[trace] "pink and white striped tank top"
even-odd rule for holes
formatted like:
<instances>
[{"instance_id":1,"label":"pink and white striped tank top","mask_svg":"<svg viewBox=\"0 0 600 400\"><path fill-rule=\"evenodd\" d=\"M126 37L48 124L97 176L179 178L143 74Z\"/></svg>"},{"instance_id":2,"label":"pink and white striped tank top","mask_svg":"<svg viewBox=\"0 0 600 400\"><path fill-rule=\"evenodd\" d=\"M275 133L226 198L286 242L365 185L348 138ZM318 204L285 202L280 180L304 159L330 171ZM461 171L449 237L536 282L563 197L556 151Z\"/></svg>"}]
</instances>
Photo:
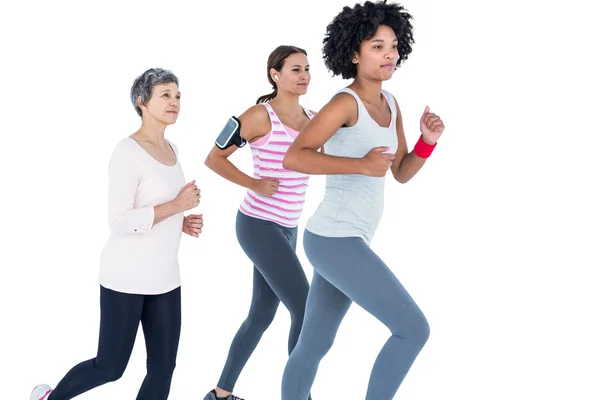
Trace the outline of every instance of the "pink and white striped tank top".
<instances>
[{"instance_id":1,"label":"pink and white striped tank top","mask_svg":"<svg viewBox=\"0 0 600 400\"><path fill-rule=\"evenodd\" d=\"M270 221L286 227L296 227L302 214L309 177L309 175L285 169L282 164L284 156L291 144L297 136L298 132L282 124L270 105L266 103L262 103L267 109L271 122L271 131L257 141L249 144L253 158L254 170L254 178L258 179L267 178L274 178L280 181L278 190L272 197L264 197L250 190L249 189L240 207L240 211L248 216ZM304 111L311 120L315 115L304 107Z\"/></svg>"}]
</instances>

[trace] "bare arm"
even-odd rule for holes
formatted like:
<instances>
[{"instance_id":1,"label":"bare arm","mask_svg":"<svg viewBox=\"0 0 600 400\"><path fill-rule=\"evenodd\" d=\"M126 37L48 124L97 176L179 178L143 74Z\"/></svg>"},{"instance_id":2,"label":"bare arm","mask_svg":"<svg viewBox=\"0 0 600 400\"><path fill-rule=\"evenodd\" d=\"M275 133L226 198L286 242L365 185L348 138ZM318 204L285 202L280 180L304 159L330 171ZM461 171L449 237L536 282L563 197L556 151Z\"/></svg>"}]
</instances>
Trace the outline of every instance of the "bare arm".
<instances>
[{"instance_id":1,"label":"bare arm","mask_svg":"<svg viewBox=\"0 0 600 400\"><path fill-rule=\"evenodd\" d=\"M322 145L318 151L322 153L324 153L325 152L324 145ZM310 110L310 111L313 115L313 119L317 114L317 112L313 110Z\"/></svg>"},{"instance_id":2,"label":"bare arm","mask_svg":"<svg viewBox=\"0 0 600 400\"><path fill-rule=\"evenodd\" d=\"M423 150L422 145L420 151L425 151L420 155L414 150L408 153L405 136L403 131L401 115L398 105L396 101L397 117L397 133L399 145L398 150L395 156L395 160L390 167L395 179L401 183L406 183L416 175L424 165L427 158L435 146L438 140L444 131L445 127L443 122L440 117L430 111L429 106L426 107L420 121L420 127L421 135L419 139L426 145L430 146L428 150Z\"/></svg>"},{"instance_id":3,"label":"bare arm","mask_svg":"<svg viewBox=\"0 0 600 400\"><path fill-rule=\"evenodd\" d=\"M323 146L340 127L357 119L357 108L355 99L349 94L341 93L332 99L307 125L297 137L287 151L283 161L284 168L303 173L316 175L329 174L362 174L362 159L328 155L319 151Z\"/></svg>"},{"instance_id":4,"label":"bare arm","mask_svg":"<svg viewBox=\"0 0 600 400\"><path fill-rule=\"evenodd\" d=\"M248 189L252 189L256 183L256 179L240 171L228 158L232 154L239 148L233 145L223 150L214 145L204 162L206 166L224 178L232 182ZM255 105L242 114L239 118L241 126L241 135L246 141L251 142L259 139L270 131L270 120L265 107L261 105Z\"/></svg>"},{"instance_id":5,"label":"bare arm","mask_svg":"<svg viewBox=\"0 0 600 400\"><path fill-rule=\"evenodd\" d=\"M397 101L395 101L397 114L396 124L396 128L398 140L398 148L393 162L390 168L396 181L402 183L406 183L415 176L425 163L426 159L418 157L412 150L409 154L403 127L402 116Z\"/></svg>"}]
</instances>

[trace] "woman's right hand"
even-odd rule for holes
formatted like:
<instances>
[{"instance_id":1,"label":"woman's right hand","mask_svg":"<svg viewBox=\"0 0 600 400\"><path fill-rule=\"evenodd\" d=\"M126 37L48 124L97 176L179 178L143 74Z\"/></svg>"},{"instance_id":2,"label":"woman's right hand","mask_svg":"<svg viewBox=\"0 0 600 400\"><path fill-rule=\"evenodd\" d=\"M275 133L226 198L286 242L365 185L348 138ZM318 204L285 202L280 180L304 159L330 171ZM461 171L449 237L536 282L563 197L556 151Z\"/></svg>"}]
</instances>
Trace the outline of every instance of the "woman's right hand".
<instances>
[{"instance_id":1,"label":"woman's right hand","mask_svg":"<svg viewBox=\"0 0 600 400\"><path fill-rule=\"evenodd\" d=\"M179 210L179 212L183 212L194 208L198 206L200 201L200 190L195 183L195 180L182 187L177 196L174 200L174 202Z\"/></svg>"},{"instance_id":2,"label":"woman's right hand","mask_svg":"<svg viewBox=\"0 0 600 400\"><path fill-rule=\"evenodd\" d=\"M270 197L277 193L279 185L279 180L272 178L266 178L262 179L255 179L251 190L260 195L266 197Z\"/></svg>"},{"instance_id":3,"label":"woman's right hand","mask_svg":"<svg viewBox=\"0 0 600 400\"><path fill-rule=\"evenodd\" d=\"M363 174L368 176L377 177L384 177L391 165L395 157L395 154L386 153L390 148L386 146L380 146L372 149L362 158L363 162Z\"/></svg>"}]
</instances>

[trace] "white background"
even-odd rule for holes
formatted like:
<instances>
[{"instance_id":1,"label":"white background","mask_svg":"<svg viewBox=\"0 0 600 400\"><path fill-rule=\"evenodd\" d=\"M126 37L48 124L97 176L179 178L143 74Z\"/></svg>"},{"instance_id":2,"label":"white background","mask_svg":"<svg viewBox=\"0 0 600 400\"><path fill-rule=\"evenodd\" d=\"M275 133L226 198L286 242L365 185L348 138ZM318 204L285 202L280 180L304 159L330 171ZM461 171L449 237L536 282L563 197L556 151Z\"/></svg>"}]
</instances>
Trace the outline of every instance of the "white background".
<instances>
[{"instance_id":1,"label":"white background","mask_svg":"<svg viewBox=\"0 0 600 400\"><path fill-rule=\"evenodd\" d=\"M600 398L600 306L598 240L598 93L597 28L593 2L522 1L408 0L403 2L414 16L415 42L413 54L384 87L396 95L403 113L408 144L418 139L418 120L426 104L442 117L447 128L431 159L413 181L401 186L388 177L385 214L372 246L389 265L423 309L431 325L431 337L397 394L397 399L566 399L591 400ZM0 156L2 217L0 315L1 398L26 399L35 383L55 384L73 365L96 355L99 318L98 260L108 234L106 211L107 163L115 144L138 128L139 120L128 100L131 81L147 68L158 66L173 70L181 80L182 113L166 135L178 145L186 179L196 179L204 193L198 211L205 213L205 229L200 239L183 238L180 256L183 280L183 331L170 399L199 399L217 383L231 340L250 307L252 267L235 239L234 219L245 191L217 177L202 164L217 134L230 115L238 115L271 89L266 80L266 59L278 44L293 44L307 49L312 67L312 83L301 103L318 111L336 90L350 83L330 76L322 62L321 45L327 23L349 2L337 0L276 1L185 2L143 1L110 2L57 1L7 2L0 11L2 151ZM312 391L315 399L364 397L372 364L389 334L385 326L354 305L341 326L334 347L322 362ZM250 400L280 399L281 375L286 361L289 315L283 306L238 380L235 393ZM134 399L145 373L145 351L141 332L123 379L81 395L82 399ZM299 232L322 198L324 178L313 177ZM234 162L249 173L252 162L247 148L234 155ZM299 240L298 251L310 280L312 271Z\"/></svg>"}]
</instances>

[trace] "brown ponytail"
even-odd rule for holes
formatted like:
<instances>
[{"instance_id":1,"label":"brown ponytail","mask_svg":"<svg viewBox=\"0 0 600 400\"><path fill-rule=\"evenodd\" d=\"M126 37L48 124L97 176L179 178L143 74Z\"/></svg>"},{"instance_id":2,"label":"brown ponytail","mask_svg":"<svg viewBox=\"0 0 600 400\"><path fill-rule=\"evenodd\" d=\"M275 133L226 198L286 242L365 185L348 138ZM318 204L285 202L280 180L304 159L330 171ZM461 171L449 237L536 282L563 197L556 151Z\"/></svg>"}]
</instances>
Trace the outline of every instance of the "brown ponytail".
<instances>
[{"instance_id":1,"label":"brown ponytail","mask_svg":"<svg viewBox=\"0 0 600 400\"><path fill-rule=\"evenodd\" d=\"M276 84L273 88L273 92L262 96L257 99L256 104L265 103L275 98L278 92L278 90Z\"/></svg>"}]
</instances>

